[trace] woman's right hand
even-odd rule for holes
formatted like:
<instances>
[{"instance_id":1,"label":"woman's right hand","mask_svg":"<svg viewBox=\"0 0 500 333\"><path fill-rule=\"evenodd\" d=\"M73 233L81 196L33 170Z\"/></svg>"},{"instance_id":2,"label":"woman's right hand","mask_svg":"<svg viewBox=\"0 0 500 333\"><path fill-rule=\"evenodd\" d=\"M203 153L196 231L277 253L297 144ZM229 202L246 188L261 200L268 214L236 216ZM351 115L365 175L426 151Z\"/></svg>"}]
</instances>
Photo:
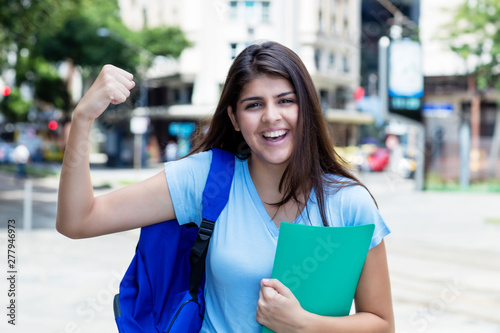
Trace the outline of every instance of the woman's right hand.
<instances>
[{"instance_id":1,"label":"woman's right hand","mask_svg":"<svg viewBox=\"0 0 500 333\"><path fill-rule=\"evenodd\" d=\"M133 75L121 69L111 65L105 65L96 80L77 106L73 114L68 141L65 149L59 184L56 227L59 232L71 238L81 238L97 236L132 229L175 218L175 214L164 171L158 173L152 177L142 181L99 196L94 195L89 166L90 135L94 119L103 113L110 103L117 104L124 102L130 94L130 90L135 86Z\"/></svg>"},{"instance_id":2,"label":"woman's right hand","mask_svg":"<svg viewBox=\"0 0 500 333\"><path fill-rule=\"evenodd\" d=\"M82 116L93 120L100 116L108 106L110 104L119 104L125 102L130 95L130 91L135 85L132 74L120 68L108 64L104 66L97 78L90 88L80 101L75 110L75 115Z\"/></svg>"}]
</instances>

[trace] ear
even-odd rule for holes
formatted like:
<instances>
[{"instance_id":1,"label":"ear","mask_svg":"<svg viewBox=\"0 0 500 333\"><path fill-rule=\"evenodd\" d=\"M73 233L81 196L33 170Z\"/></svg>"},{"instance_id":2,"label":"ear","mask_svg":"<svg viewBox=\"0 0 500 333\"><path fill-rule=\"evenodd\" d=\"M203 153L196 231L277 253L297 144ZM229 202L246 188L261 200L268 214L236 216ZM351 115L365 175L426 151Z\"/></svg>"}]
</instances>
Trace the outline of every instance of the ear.
<instances>
[{"instance_id":1,"label":"ear","mask_svg":"<svg viewBox=\"0 0 500 333\"><path fill-rule=\"evenodd\" d=\"M236 131L240 131L240 128L237 121L235 114L234 114L231 106L229 106L227 107L227 111L229 118L230 118L234 128Z\"/></svg>"}]
</instances>

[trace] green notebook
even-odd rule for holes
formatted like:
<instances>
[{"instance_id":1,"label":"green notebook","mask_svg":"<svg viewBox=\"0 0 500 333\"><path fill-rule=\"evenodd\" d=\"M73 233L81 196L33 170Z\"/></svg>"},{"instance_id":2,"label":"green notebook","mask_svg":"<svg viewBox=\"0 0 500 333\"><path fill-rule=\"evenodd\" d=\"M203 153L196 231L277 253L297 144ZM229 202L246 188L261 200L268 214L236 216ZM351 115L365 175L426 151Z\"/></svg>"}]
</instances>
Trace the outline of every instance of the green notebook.
<instances>
[{"instance_id":1,"label":"green notebook","mask_svg":"<svg viewBox=\"0 0 500 333\"><path fill-rule=\"evenodd\" d=\"M273 269L272 278L278 279L292 291L304 309L310 312L327 316L345 316L349 315L358 281L365 261L374 230L374 224L346 227L326 227L295 224L282 222L279 235ZM273 332L264 326L262 333Z\"/></svg>"}]
</instances>

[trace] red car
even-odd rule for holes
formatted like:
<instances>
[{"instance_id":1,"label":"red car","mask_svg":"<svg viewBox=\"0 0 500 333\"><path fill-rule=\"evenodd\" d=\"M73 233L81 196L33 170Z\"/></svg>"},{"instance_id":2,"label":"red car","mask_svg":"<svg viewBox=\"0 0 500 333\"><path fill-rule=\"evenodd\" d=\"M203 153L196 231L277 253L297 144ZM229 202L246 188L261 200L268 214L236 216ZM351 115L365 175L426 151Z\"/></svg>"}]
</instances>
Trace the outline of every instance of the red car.
<instances>
[{"instance_id":1,"label":"red car","mask_svg":"<svg viewBox=\"0 0 500 333\"><path fill-rule=\"evenodd\" d=\"M371 171L383 171L388 164L390 155L388 150L384 148L376 148L375 151L370 154L367 158L368 165Z\"/></svg>"}]
</instances>

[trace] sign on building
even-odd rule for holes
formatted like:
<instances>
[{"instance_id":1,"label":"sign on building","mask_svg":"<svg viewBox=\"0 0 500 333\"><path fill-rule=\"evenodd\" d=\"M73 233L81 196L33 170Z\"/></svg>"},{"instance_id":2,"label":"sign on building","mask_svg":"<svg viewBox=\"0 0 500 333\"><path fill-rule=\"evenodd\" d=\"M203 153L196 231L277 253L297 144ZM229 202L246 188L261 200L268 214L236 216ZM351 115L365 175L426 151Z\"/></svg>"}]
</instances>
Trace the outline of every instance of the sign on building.
<instances>
[{"instance_id":1,"label":"sign on building","mask_svg":"<svg viewBox=\"0 0 500 333\"><path fill-rule=\"evenodd\" d=\"M421 47L420 43L409 39L392 40L389 49L389 74L388 82L389 104L389 111L395 113L420 121L421 117L422 101L424 93L424 82L422 68Z\"/></svg>"}]
</instances>

